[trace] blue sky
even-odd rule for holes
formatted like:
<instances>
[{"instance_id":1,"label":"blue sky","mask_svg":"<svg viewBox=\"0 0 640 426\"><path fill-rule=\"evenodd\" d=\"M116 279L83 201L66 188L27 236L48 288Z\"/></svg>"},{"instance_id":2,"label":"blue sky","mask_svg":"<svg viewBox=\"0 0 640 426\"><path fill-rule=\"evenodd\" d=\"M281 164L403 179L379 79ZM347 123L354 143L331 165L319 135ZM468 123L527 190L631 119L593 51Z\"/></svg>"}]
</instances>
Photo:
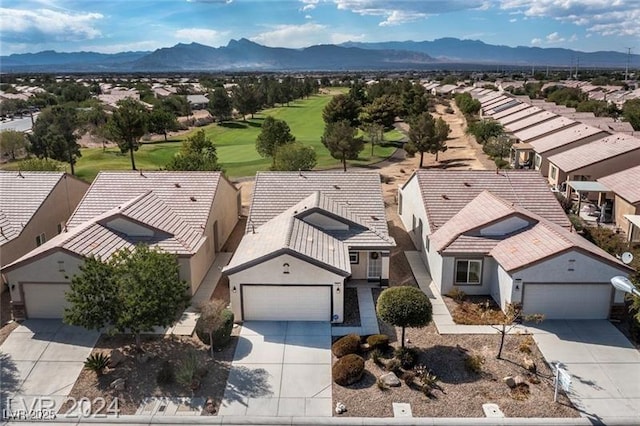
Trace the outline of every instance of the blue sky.
<instances>
[{"instance_id":1,"label":"blue sky","mask_svg":"<svg viewBox=\"0 0 640 426\"><path fill-rule=\"evenodd\" d=\"M89 50L108 53L136 50L152 50L192 41L216 47L227 44L230 38L246 38L268 46L300 48L315 44L351 41L430 40L443 37L483 40L488 43L514 46L565 47L583 51L612 50L626 52L627 47L640 54L640 0L330 0L6 0L0 0L0 51L1 55L46 50L69 51Z\"/></svg>"}]
</instances>

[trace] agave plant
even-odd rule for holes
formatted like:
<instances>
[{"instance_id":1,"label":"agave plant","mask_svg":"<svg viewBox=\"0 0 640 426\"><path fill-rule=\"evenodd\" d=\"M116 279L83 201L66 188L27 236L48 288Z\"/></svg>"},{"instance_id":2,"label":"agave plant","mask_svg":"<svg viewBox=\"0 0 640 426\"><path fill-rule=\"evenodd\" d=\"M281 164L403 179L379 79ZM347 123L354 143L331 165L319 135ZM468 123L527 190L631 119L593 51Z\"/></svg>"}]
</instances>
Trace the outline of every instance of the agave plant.
<instances>
[{"instance_id":1,"label":"agave plant","mask_svg":"<svg viewBox=\"0 0 640 426\"><path fill-rule=\"evenodd\" d=\"M98 353L96 354L92 354L86 359L84 363L84 367L89 370L94 371L98 376L102 375L109 364L110 360L109 356L102 353Z\"/></svg>"}]
</instances>

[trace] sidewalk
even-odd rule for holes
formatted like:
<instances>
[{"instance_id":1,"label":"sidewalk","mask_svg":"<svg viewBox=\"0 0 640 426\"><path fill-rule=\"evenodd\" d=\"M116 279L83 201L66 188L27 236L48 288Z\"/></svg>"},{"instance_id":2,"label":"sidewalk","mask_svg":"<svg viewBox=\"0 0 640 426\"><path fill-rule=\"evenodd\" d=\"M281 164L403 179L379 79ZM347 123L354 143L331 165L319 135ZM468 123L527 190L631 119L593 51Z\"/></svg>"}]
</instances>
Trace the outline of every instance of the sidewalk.
<instances>
[{"instance_id":1,"label":"sidewalk","mask_svg":"<svg viewBox=\"0 0 640 426\"><path fill-rule=\"evenodd\" d=\"M363 336L378 334L379 330L373 297L371 288L363 287L357 287L357 293L360 316L361 325L358 327L344 327L332 326L332 336L343 336L354 333Z\"/></svg>"},{"instance_id":2,"label":"sidewalk","mask_svg":"<svg viewBox=\"0 0 640 426\"><path fill-rule=\"evenodd\" d=\"M442 297L436 288L419 252L415 251L404 251L405 255L408 261L414 276L420 288L429 298L431 302L433 310L433 321L437 329L439 334L495 334L499 331L487 325L463 325L455 323ZM516 326L510 332L510 334L526 333L527 329L522 326Z\"/></svg>"}]
</instances>

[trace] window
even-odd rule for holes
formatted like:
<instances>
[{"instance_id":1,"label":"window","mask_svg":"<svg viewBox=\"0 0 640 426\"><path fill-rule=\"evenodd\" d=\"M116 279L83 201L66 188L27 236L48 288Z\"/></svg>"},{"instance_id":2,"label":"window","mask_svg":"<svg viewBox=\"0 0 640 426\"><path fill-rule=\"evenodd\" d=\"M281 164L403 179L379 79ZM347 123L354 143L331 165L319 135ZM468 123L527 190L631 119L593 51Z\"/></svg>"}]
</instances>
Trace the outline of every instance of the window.
<instances>
[{"instance_id":1,"label":"window","mask_svg":"<svg viewBox=\"0 0 640 426\"><path fill-rule=\"evenodd\" d=\"M428 251L429 251L429 239L427 235L425 238L425 250Z\"/></svg>"},{"instance_id":2,"label":"window","mask_svg":"<svg viewBox=\"0 0 640 426\"><path fill-rule=\"evenodd\" d=\"M476 285L481 283L482 261L480 260L472 260L464 259L462 260L456 260L455 284L468 285Z\"/></svg>"},{"instance_id":3,"label":"window","mask_svg":"<svg viewBox=\"0 0 640 426\"><path fill-rule=\"evenodd\" d=\"M353 264L358 264L359 262L359 252L349 252L350 263Z\"/></svg>"},{"instance_id":4,"label":"window","mask_svg":"<svg viewBox=\"0 0 640 426\"><path fill-rule=\"evenodd\" d=\"M42 233L36 237L36 245L39 246L45 243L46 239L46 237L45 233Z\"/></svg>"},{"instance_id":5,"label":"window","mask_svg":"<svg viewBox=\"0 0 640 426\"><path fill-rule=\"evenodd\" d=\"M557 169L554 165L550 166L550 178L554 180L556 179L557 175Z\"/></svg>"},{"instance_id":6,"label":"window","mask_svg":"<svg viewBox=\"0 0 640 426\"><path fill-rule=\"evenodd\" d=\"M60 234L65 230L65 222L60 222L57 226L57 233Z\"/></svg>"},{"instance_id":7,"label":"window","mask_svg":"<svg viewBox=\"0 0 640 426\"><path fill-rule=\"evenodd\" d=\"M542 157L538 154L536 154L535 157L535 168L538 169L540 168L542 161Z\"/></svg>"}]
</instances>

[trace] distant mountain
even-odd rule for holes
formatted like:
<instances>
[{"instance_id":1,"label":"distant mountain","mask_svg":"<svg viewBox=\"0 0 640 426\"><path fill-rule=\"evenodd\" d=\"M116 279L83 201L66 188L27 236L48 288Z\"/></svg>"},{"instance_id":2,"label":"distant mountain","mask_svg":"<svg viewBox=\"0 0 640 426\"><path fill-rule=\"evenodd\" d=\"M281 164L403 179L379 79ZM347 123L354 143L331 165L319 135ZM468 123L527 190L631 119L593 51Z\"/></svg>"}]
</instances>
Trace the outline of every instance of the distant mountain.
<instances>
[{"instance_id":1,"label":"distant mountain","mask_svg":"<svg viewBox=\"0 0 640 426\"><path fill-rule=\"evenodd\" d=\"M399 50L426 53L440 61L483 64L528 65L567 67L579 61L580 66L601 67L612 67L623 68L627 63L627 54L613 51L584 52L561 48L550 48L528 47L524 46L512 47L500 45L490 45L478 40L462 40L455 38L442 38L431 41L425 41L417 42L413 41L369 43L355 42L347 42L340 45L346 47L356 47L365 49L384 50ZM631 61L635 64L640 63L640 55L631 55Z\"/></svg>"},{"instance_id":2,"label":"distant mountain","mask_svg":"<svg viewBox=\"0 0 640 426\"><path fill-rule=\"evenodd\" d=\"M319 45L301 49L276 48L263 46L243 38L239 40L231 40L226 47L214 48L196 43L186 44L179 44L173 47L160 49L132 63L133 69L142 71L161 70L328 70L379 69L394 69L431 64L436 61L426 53L391 50L376 50L330 45Z\"/></svg>"},{"instance_id":3,"label":"distant mountain","mask_svg":"<svg viewBox=\"0 0 640 426\"><path fill-rule=\"evenodd\" d=\"M3 72L48 69L64 71L67 70L88 70L99 69L103 67L110 68L118 68L135 61L151 53L146 51L134 52L124 52L112 54L108 54L92 52L57 52L50 50L36 53L15 54L0 57L0 66Z\"/></svg>"}]
</instances>

